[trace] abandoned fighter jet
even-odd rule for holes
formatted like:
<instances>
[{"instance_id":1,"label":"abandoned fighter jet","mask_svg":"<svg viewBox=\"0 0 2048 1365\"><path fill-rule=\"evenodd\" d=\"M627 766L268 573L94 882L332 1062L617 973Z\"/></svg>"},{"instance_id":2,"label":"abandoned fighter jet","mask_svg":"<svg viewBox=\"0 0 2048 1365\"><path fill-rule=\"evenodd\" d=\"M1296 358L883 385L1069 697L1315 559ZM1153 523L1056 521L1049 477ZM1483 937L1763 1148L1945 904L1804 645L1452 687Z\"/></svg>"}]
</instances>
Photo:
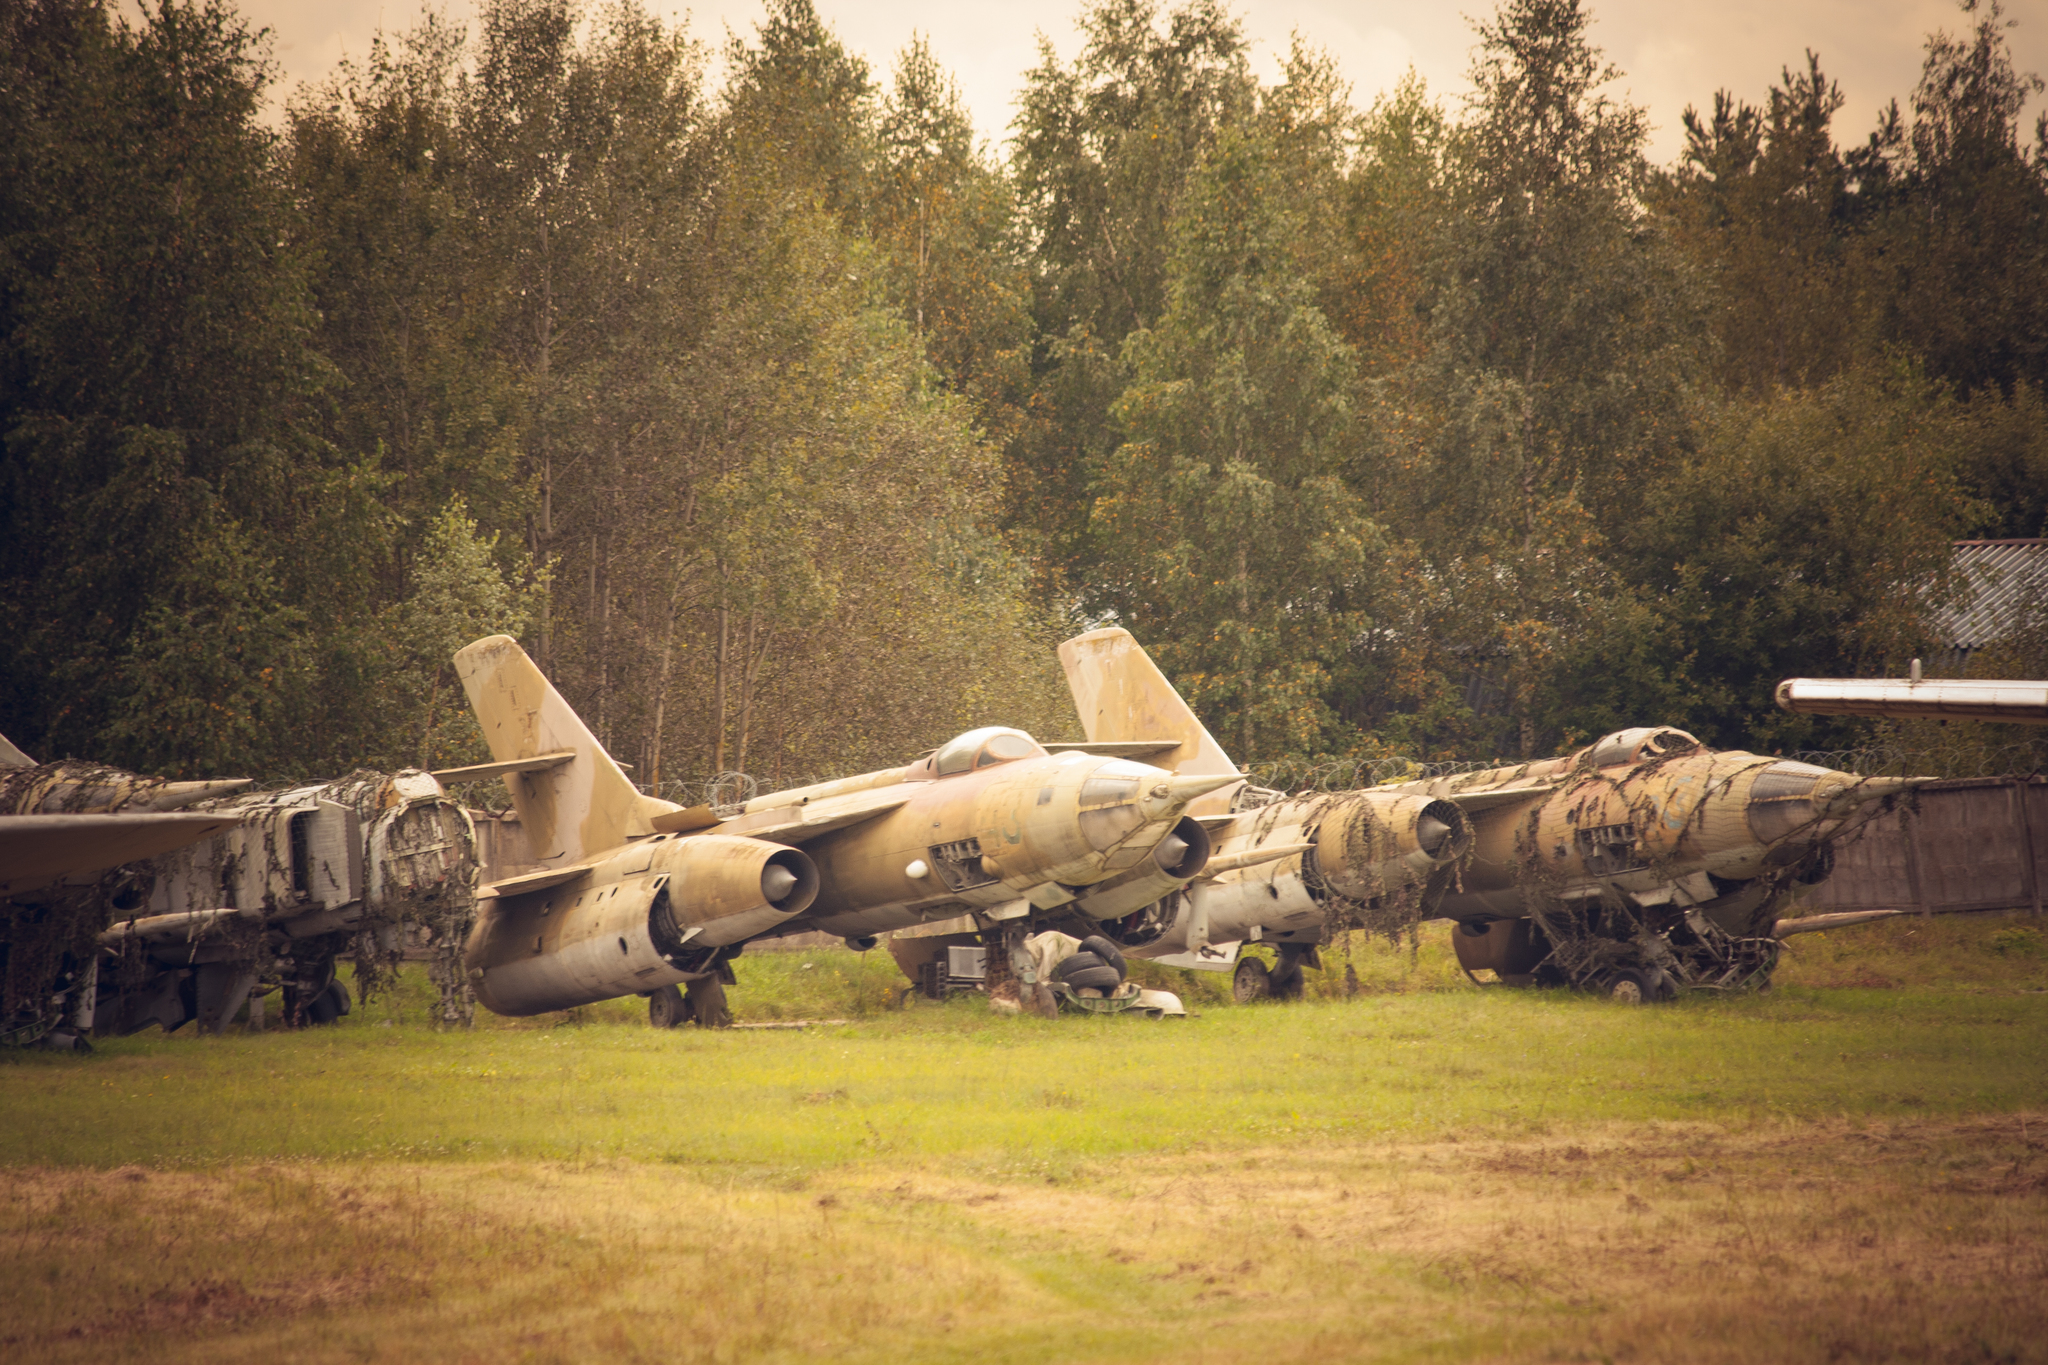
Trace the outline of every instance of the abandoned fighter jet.
<instances>
[{"instance_id":1,"label":"abandoned fighter jet","mask_svg":"<svg viewBox=\"0 0 2048 1365\"><path fill-rule=\"evenodd\" d=\"M89 934L106 920L111 903L124 895L139 903L133 879L121 866L189 844L233 825L233 817L182 809L209 796L237 790L248 783L174 783L92 765L63 762L39 765L0 735L0 1046L77 1046L92 1027L97 956Z\"/></svg>"},{"instance_id":2,"label":"abandoned fighter jet","mask_svg":"<svg viewBox=\"0 0 2048 1365\"><path fill-rule=\"evenodd\" d=\"M1428 917L1452 884L1457 861L1472 844L1470 821L1458 803L1423 793L1356 791L1293 797L1243 786L1204 798L1190 812L1209 832L1215 851L1202 876L1180 892L1134 909L1101 929L1133 956L1198 961L1203 954L1227 966L1241 940L1272 943L1278 960L1271 973L1260 958L1237 960L1235 986L1240 999L1299 994L1304 966L1313 966L1333 924L1392 928ZM1142 745L1160 766L1178 773L1235 773L1236 767L1129 632L1111 627L1067 640L1058 651L1087 734L1093 742Z\"/></svg>"},{"instance_id":3,"label":"abandoned fighter jet","mask_svg":"<svg viewBox=\"0 0 2048 1365\"><path fill-rule=\"evenodd\" d=\"M1209 867L1237 867L1106 928L1139 956L1164 956L1234 939L1273 940L1280 948L1279 987L1294 988L1299 965L1333 929L1442 917L1458 921L1454 942L1461 965L1511 984L1567 984L1638 1002L1682 989L1765 983L1777 959L1777 913L1832 870L1829 846L1921 779L1869 778L1742 752L1713 752L1677 729L1648 727L1617 732L1569 756L1434 780L1396 783L1355 792L1274 800L1211 825L1218 854ZM1223 770L1230 762L1126 632L1112 630L1076 637L1060 650L1090 740L1177 739L1158 761L1177 774ZM1355 863L1371 871L1346 883L1333 873L1333 851L1369 848ZM1240 995L1261 994L1263 967L1240 967ZM1232 863L1264 852L1271 862Z\"/></svg>"},{"instance_id":4,"label":"abandoned fighter jet","mask_svg":"<svg viewBox=\"0 0 2048 1365\"><path fill-rule=\"evenodd\" d=\"M1124 915L1185 885L1209 858L1209 838L1184 812L1191 801L1240 780L1236 772L1179 776L1125 759L1080 751L1052 752L1021 731L998 727L972 730L905 766L754 798L728 812L682 807L640 793L513 639L494 635L459 650L455 664L495 761L466 774L503 776L543 870L486 885L464 960L479 1001L497 1013L527 1015L633 994L647 996L655 1025L727 1022L723 985L733 984L730 963L750 940L822 930L864 949L883 931L969 915L1004 942L1038 910L1060 907L1091 920Z\"/></svg>"},{"instance_id":5,"label":"abandoned fighter jet","mask_svg":"<svg viewBox=\"0 0 2048 1365\"><path fill-rule=\"evenodd\" d=\"M421 926L450 946L466 936L476 875L474 837L467 816L430 775L359 773L332 783L237 796L248 781L170 782L74 761L35 766L9 744L0 757L0 858L0 908L6 914L6 1040L72 1046L92 1033L126 1034L155 1023L170 1032L195 1019L209 1032L221 1029L251 996L280 989L287 1022L325 1022L350 1006L346 988L336 980L336 959L367 931L391 949L403 925ZM52 854L91 844L86 861L66 852L59 876L38 874ZM451 954L442 975L460 1003L464 997Z\"/></svg>"}]
</instances>

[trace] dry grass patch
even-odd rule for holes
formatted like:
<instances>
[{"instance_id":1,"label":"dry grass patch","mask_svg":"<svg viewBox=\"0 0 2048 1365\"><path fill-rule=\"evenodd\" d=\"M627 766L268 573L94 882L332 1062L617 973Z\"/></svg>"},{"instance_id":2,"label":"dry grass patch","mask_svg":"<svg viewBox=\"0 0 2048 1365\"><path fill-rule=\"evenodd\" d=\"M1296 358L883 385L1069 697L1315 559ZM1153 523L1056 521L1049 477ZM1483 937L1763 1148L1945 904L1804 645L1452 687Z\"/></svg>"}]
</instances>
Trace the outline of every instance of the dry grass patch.
<instances>
[{"instance_id":1,"label":"dry grass patch","mask_svg":"<svg viewBox=\"0 0 2048 1365\"><path fill-rule=\"evenodd\" d=\"M964 1175L952 1164L846 1166L809 1178L711 1179L687 1169L644 1163L260 1164L209 1172L15 1170L0 1208L0 1357L46 1360L648 1360L1299 1361L1341 1359L1746 1361L1755 1359L2021 1361L2048 1357L2048 1115L1958 1121L1792 1124L1735 1129L1699 1124L1587 1125L1531 1139L1299 1146L1096 1161L1067 1176Z\"/></svg>"}]
</instances>

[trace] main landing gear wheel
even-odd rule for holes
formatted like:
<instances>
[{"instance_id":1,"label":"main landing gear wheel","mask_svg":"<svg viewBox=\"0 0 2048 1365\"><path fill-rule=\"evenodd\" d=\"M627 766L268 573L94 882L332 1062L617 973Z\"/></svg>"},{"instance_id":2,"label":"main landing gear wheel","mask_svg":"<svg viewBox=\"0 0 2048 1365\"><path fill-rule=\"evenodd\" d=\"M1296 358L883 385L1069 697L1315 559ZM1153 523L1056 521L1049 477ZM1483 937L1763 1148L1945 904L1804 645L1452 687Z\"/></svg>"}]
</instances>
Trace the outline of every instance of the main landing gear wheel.
<instances>
[{"instance_id":1,"label":"main landing gear wheel","mask_svg":"<svg viewBox=\"0 0 2048 1365\"><path fill-rule=\"evenodd\" d=\"M1601 979L1596 989L1599 994L1618 1003L1639 1005L1658 1000L1660 996L1657 983L1652 980L1650 974L1635 968L1622 968L1611 972Z\"/></svg>"},{"instance_id":2,"label":"main landing gear wheel","mask_svg":"<svg viewBox=\"0 0 2048 1365\"><path fill-rule=\"evenodd\" d=\"M1304 955L1283 948L1269 976L1269 985L1272 998L1284 1001L1299 1000L1304 992Z\"/></svg>"},{"instance_id":3,"label":"main landing gear wheel","mask_svg":"<svg viewBox=\"0 0 2048 1365\"><path fill-rule=\"evenodd\" d=\"M715 974L705 973L702 978L688 983L683 1002L687 1015L696 1026L702 1028L728 1028L733 1022L727 1003L724 985Z\"/></svg>"},{"instance_id":4,"label":"main landing gear wheel","mask_svg":"<svg viewBox=\"0 0 2048 1365\"><path fill-rule=\"evenodd\" d=\"M687 1016L683 995L675 985L668 985L653 992L649 997L649 1017L651 1026L660 1029L670 1029L679 1026Z\"/></svg>"},{"instance_id":5,"label":"main landing gear wheel","mask_svg":"<svg viewBox=\"0 0 2048 1365\"><path fill-rule=\"evenodd\" d=\"M1232 991L1235 1003L1246 1004L1269 998L1272 994L1271 974L1262 959L1247 956L1239 961L1234 972Z\"/></svg>"}]
</instances>

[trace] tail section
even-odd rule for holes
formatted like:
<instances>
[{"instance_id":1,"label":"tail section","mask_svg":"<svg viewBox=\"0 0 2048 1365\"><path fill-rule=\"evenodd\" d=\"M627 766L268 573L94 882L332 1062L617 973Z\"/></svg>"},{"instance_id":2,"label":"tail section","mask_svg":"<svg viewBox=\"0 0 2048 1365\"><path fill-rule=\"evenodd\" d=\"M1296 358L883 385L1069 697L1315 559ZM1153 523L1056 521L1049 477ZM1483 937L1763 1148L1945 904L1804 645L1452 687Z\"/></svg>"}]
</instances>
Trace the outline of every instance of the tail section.
<instances>
[{"instance_id":1,"label":"tail section","mask_svg":"<svg viewBox=\"0 0 2048 1365\"><path fill-rule=\"evenodd\" d=\"M1128 631L1109 627L1063 641L1058 652L1089 742L1179 741L1177 749L1145 758L1147 762L1180 775L1237 774L1238 769ZM1196 816L1228 814L1237 788L1227 787L1188 803L1187 814Z\"/></svg>"},{"instance_id":2,"label":"tail section","mask_svg":"<svg viewBox=\"0 0 2048 1365\"><path fill-rule=\"evenodd\" d=\"M652 833L650 819L680 807L640 793L566 702L513 639L500 635L478 640L455 653L455 666L496 763L487 766L503 774L535 857L554 866L577 861L624 843L628 837Z\"/></svg>"}]
</instances>

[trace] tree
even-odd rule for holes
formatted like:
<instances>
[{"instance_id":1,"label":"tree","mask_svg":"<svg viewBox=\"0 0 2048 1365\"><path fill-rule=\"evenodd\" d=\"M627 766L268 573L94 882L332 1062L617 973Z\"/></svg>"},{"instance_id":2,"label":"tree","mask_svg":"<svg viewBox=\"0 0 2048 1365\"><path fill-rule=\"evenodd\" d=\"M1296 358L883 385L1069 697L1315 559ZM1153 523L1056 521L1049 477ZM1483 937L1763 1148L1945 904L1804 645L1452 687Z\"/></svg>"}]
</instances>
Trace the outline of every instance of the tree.
<instances>
[{"instance_id":1,"label":"tree","mask_svg":"<svg viewBox=\"0 0 2048 1365\"><path fill-rule=\"evenodd\" d=\"M1257 89L1241 27L1213 0L1194 0L1163 15L1151 0L1099 0L1078 21L1088 40L1073 66L1065 66L1046 42L1020 96L1011 164L1033 252L1032 312L1038 340L1033 367L1032 423L1009 447L1005 525L1024 539L1054 593L1088 576L1088 471L1119 439L1108 410L1126 385L1119 349L1132 330L1157 322L1167 302L1171 225L1188 175L1221 130L1252 115Z\"/></svg>"},{"instance_id":2,"label":"tree","mask_svg":"<svg viewBox=\"0 0 2048 1365\"><path fill-rule=\"evenodd\" d=\"M1929 38L1922 75L1914 95L1908 160L1882 234L1890 335L1925 358L1929 371L1967 394L1990 386L2008 394L2016 383L2048 386L2048 114L2037 124L2032 147L2022 146L2019 119L2028 96L2046 88L2040 76L2015 72L2005 40L2006 21L1998 1L1962 0L1963 13L1976 17L1966 41L1940 31Z\"/></svg>"},{"instance_id":3,"label":"tree","mask_svg":"<svg viewBox=\"0 0 2048 1365\"><path fill-rule=\"evenodd\" d=\"M1314 305L1309 284L1292 269L1297 217L1286 209L1284 163L1271 139L1250 130L1224 130L1190 177L1174 226L1166 307L1156 326L1132 333L1123 350L1133 380L1113 412L1127 438L1103 464L1092 518L1104 568L1085 599L1090 610L1109 612L1141 634L1196 708L1235 743L1237 760L1346 751L1354 746L1331 705L1350 643L1363 629L1377 534L1345 476L1355 452L1349 392L1356 360Z\"/></svg>"},{"instance_id":4,"label":"tree","mask_svg":"<svg viewBox=\"0 0 2048 1365\"><path fill-rule=\"evenodd\" d=\"M1451 136L1444 235L1435 247L1425 351L1389 384L1377 412L1383 517L1416 540L1409 603L1447 602L1427 644L1416 621L1395 628L1393 665L1411 696L1446 695L1459 673L1491 674L1513 722L1515 748L1534 753L1558 672L1595 617L1626 593L1609 568L1610 547L1623 548L1644 515L1650 475L1685 447L1685 394L1698 369L1703 338L1681 262L1641 214L1643 112L1597 93L1618 74L1591 44L1579 0L1507 0L1494 23L1480 23L1467 116Z\"/></svg>"},{"instance_id":5,"label":"tree","mask_svg":"<svg viewBox=\"0 0 2048 1365\"><path fill-rule=\"evenodd\" d=\"M308 608L332 598L321 531L360 532L347 499L332 496L353 473L316 435L309 407L330 376L313 348L302 265L291 245L293 209L272 169L272 139L256 119L269 70L257 36L222 4L165 0L132 25L80 0L45 0L0 8L0 554L0 623L11 642L0 671L0 713L16 740L47 753L77 752L143 769L186 772L281 763L291 751L289 719L305 684ZM341 522L320 523L339 503Z\"/></svg>"}]
</instances>

